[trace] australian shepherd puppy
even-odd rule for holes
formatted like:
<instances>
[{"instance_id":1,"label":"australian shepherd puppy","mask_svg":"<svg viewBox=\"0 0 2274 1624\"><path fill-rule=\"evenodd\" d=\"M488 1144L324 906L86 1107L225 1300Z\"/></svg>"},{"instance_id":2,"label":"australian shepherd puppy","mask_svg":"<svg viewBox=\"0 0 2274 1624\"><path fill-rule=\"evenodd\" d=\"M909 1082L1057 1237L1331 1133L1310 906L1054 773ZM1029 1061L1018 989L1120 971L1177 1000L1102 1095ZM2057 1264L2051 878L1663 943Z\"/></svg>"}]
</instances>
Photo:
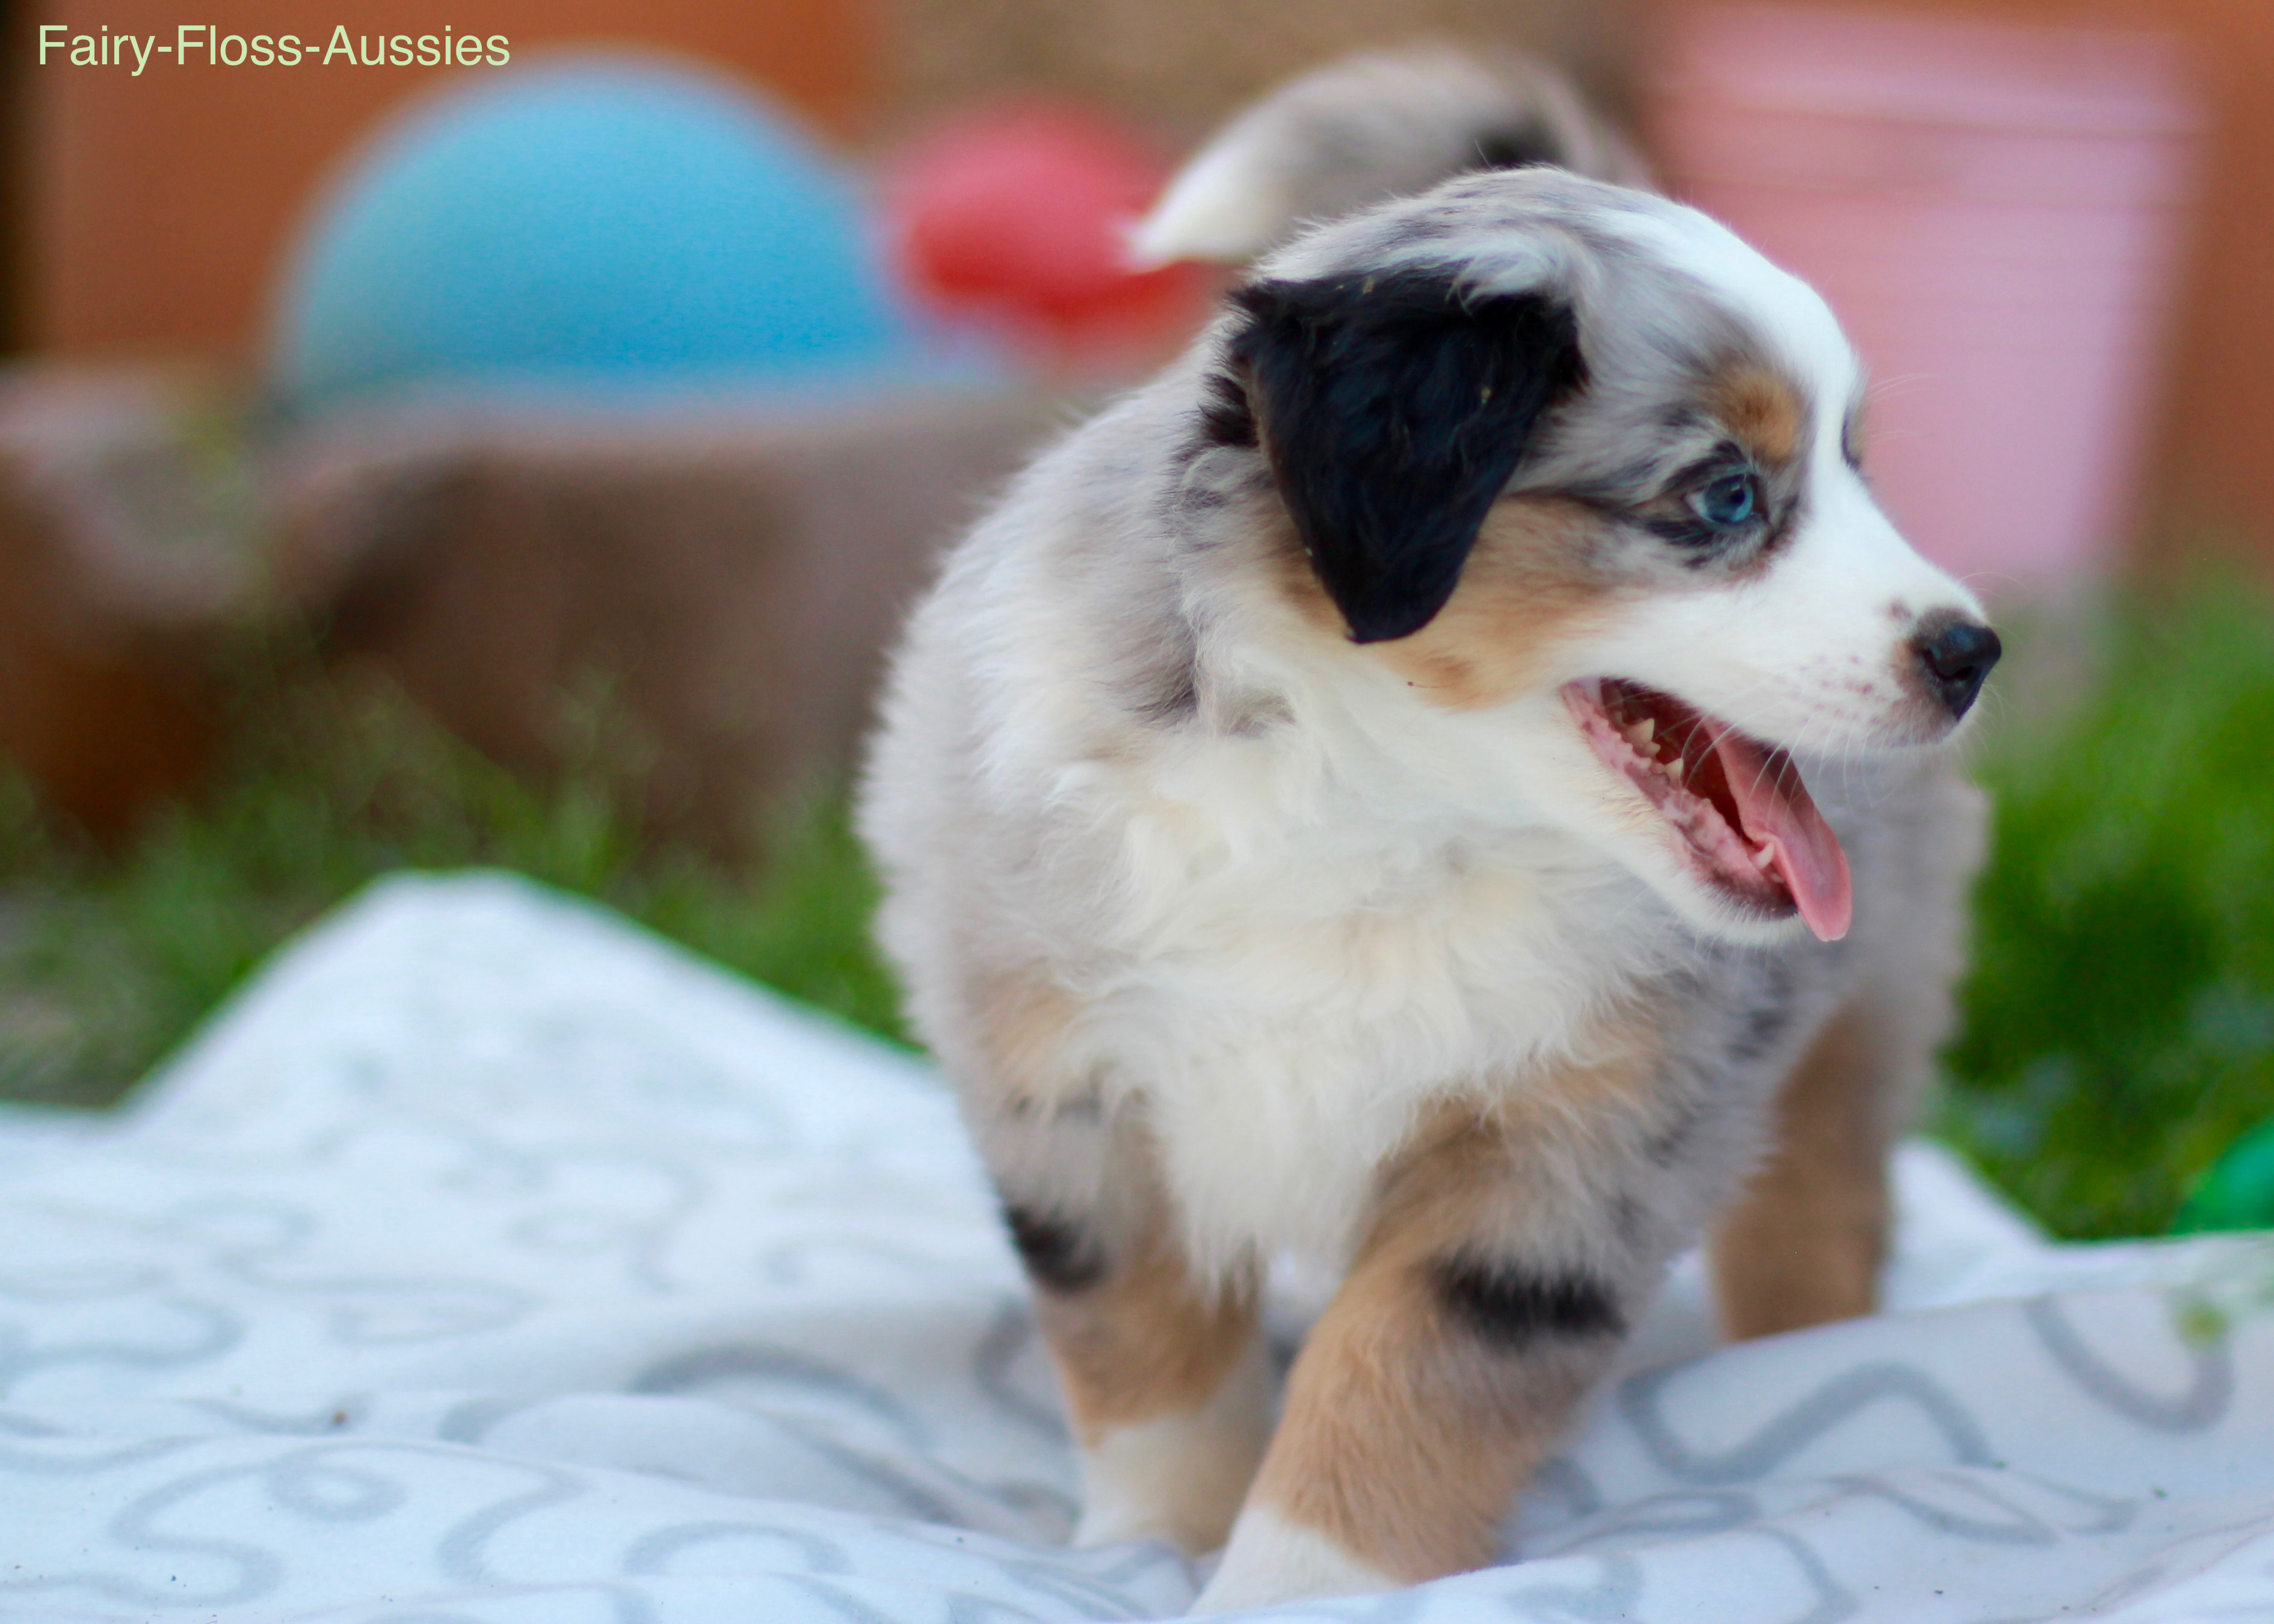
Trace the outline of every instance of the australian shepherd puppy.
<instances>
[{"instance_id":1,"label":"australian shepherd puppy","mask_svg":"<svg viewBox=\"0 0 2274 1624\"><path fill-rule=\"evenodd\" d=\"M1501 1522L1679 1252L1707 1237L1726 1330L1743 1337L1868 1311L1887 1226L1884 1154L1943 1030L1982 813L1946 751L1999 650L1974 597L1896 534L1864 478L1864 373L1823 300L1702 214L1548 161L1633 176L1562 92L1442 60L1347 66L1264 103L1195 162L1145 230L1151 252L1265 252L1181 360L1043 454L953 554L901 649L866 784L863 826L889 888L882 928L922 1034L957 1085L1030 1277L1082 1454L1085 1542L1156 1535L1222 1558L1200 1610L1392 1588L1493 1560ZM1326 1260L1342 1279L1276 1397L1257 1318L1262 1270L1287 1252Z\"/></svg>"}]
</instances>

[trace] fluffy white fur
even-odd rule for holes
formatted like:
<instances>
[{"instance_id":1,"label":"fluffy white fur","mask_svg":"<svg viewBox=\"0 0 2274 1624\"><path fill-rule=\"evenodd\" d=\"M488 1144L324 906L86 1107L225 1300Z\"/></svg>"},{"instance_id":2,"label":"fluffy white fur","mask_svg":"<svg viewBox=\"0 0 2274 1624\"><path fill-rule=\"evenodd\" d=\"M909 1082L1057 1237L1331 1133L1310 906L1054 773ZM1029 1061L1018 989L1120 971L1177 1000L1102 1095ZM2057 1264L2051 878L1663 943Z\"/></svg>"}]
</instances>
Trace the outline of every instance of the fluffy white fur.
<instances>
[{"instance_id":1,"label":"fluffy white fur","mask_svg":"<svg viewBox=\"0 0 2274 1624\"><path fill-rule=\"evenodd\" d=\"M1219 1567L1193 1606L1194 1615L1216 1614L1255 1606L1397 1589L1394 1577L1356 1559L1321 1534L1291 1522L1263 1505L1242 1512Z\"/></svg>"},{"instance_id":2,"label":"fluffy white fur","mask_svg":"<svg viewBox=\"0 0 2274 1624\"><path fill-rule=\"evenodd\" d=\"M1253 1341L1231 1373L1200 1407L1109 1430L1081 1455L1084 1513L1073 1538L1077 1545L1096 1545L1148 1537L1184 1544L1190 1527L1222 1526L1236 1514L1268 1440L1272 1405L1271 1378L1267 1351L1260 1337Z\"/></svg>"}]
</instances>

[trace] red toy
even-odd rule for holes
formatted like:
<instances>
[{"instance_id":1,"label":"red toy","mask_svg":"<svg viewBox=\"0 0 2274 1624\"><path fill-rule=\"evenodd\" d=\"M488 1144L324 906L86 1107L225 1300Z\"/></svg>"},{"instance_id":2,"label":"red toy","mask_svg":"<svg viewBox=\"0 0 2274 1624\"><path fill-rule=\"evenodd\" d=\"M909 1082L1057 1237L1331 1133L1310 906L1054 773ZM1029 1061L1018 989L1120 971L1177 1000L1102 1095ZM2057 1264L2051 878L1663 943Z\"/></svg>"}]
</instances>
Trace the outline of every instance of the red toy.
<instances>
[{"instance_id":1,"label":"red toy","mask_svg":"<svg viewBox=\"0 0 2274 1624\"><path fill-rule=\"evenodd\" d=\"M1035 101L991 109L943 124L903 154L887 171L885 205L892 257L901 276L921 298L951 318L980 319L1046 348L1062 363L1129 357L1165 350L1182 338L1198 319L1208 278L1200 267L1174 266L1141 273L1127 268L1126 237L1167 180L1167 167L1126 131L1079 106Z\"/></svg>"}]
</instances>

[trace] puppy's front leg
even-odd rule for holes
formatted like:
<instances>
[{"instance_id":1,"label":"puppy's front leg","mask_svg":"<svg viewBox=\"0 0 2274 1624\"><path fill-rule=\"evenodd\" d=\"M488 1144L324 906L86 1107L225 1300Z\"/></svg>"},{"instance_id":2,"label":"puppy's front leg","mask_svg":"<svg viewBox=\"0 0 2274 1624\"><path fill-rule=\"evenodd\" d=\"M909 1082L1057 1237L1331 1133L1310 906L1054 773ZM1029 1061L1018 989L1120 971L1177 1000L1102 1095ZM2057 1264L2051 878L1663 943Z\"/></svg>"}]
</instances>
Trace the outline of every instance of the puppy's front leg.
<instances>
[{"instance_id":1,"label":"puppy's front leg","mask_svg":"<svg viewBox=\"0 0 2274 1624\"><path fill-rule=\"evenodd\" d=\"M1393 1178L1371 1234L1341 1289L1312 1330L1291 1373L1282 1421L1217 1573L1194 1607L1201 1613L1308 1598L1386 1590L1481 1566L1495 1556L1498 1528L1522 1483L1558 1440L1573 1407L1603 1370L1623 1330L1636 1271L1628 1259L1600 1265L1602 1234L1583 1214L1542 1222L1537 1184L1497 1130L1472 1123L1412 1154Z\"/></svg>"},{"instance_id":2,"label":"puppy's front leg","mask_svg":"<svg viewBox=\"0 0 2274 1624\"><path fill-rule=\"evenodd\" d=\"M1875 1305L1890 1223L1887 1160L1906 1094L1903 1073L1924 1073L1931 1064L1931 1033L1906 1047L1897 1023L1874 1020L1869 1005L1860 1001L1834 1014L1788 1077L1777 1101L1778 1141L1738 1203L1724 1216L1712 1245L1713 1271L1724 1329L1733 1340L1761 1336L1869 1313Z\"/></svg>"},{"instance_id":3,"label":"puppy's front leg","mask_svg":"<svg viewBox=\"0 0 2274 1624\"><path fill-rule=\"evenodd\" d=\"M1035 1120L985 1134L1013 1239L1034 1286L1038 1320L1062 1380L1081 1455L1086 1507L1074 1542L1093 1545L1142 1537L1164 1538L1195 1555L1221 1548L1261 1456L1269 1429L1270 1384L1252 1277L1212 1283L1194 1277L1174 1236L1158 1186L1149 1143L1138 1130L1087 1127L1078 1118L1050 1129Z\"/></svg>"}]
</instances>

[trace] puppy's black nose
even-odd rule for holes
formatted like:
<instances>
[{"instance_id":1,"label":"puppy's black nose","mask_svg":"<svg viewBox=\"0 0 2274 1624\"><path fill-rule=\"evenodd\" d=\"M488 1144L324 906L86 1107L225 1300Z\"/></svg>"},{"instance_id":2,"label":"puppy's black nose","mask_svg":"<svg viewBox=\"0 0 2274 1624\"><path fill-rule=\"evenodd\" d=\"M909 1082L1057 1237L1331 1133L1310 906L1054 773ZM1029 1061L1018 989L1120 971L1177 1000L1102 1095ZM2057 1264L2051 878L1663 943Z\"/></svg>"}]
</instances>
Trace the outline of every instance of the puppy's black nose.
<instances>
[{"instance_id":1,"label":"puppy's black nose","mask_svg":"<svg viewBox=\"0 0 2274 1624\"><path fill-rule=\"evenodd\" d=\"M1963 717L1973 703L1986 676L2001 656L2001 642L1991 627L1954 615L1930 617L1910 643L1919 661L1929 692L1950 710L1954 719Z\"/></svg>"}]
</instances>

